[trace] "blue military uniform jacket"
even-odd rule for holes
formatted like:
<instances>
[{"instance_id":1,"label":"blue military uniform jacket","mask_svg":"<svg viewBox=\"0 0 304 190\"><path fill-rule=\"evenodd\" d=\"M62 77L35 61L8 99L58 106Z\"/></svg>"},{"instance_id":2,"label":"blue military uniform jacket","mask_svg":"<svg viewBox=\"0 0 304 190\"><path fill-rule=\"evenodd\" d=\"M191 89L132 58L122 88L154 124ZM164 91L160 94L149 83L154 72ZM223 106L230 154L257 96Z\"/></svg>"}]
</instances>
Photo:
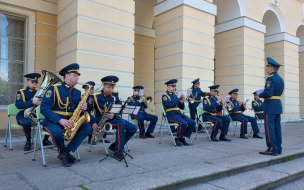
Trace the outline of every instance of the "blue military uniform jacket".
<instances>
[{"instance_id":1,"label":"blue military uniform jacket","mask_svg":"<svg viewBox=\"0 0 304 190\"><path fill-rule=\"evenodd\" d=\"M232 107L233 107L231 111L229 111L229 114L240 114L245 111L245 110L244 106L240 106L240 105L238 100L235 100L231 98L227 101L227 105L228 104Z\"/></svg>"},{"instance_id":2,"label":"blue military uniform jacket","mask_svg":"<svg viewBox=\"0 0 304 190\"><path fill-rule=\"evenodd\" d=\"M196 88L196 89L193 87L189 88L193 90L192 91L190 95L190 97L194 99L195 101L193 104L197 105L195 106L199 105L200 101L201 103L201 98L205 93L200 89L202 88Z\"/></svg>"},{"instance_id":3,"label":"blue military uniform jacket","mask_svg":"<svg viewBox=\"0 0 304 190\"><path fill-rule=\"evenodd\" d=\"M280 97L283 93L284 89L284 83L283 79L279 76L277 72L273 72L266 80L266 82L265 87L263 92L259 94L260 99L261 98L264 98L264 103L265 107L264 112L266 114L282 114L283 112L282 103L280 99Z\"/></svg>"},{"instance_id":4,"label":"blue military uniform jacket","mask_svg":"<svg viewBox=\"0 0 304 190\"><path fill-rule=\"evenodd\" d=\"M216 102L219 100L215 97L211 97L213 96L209 95L205 97L204 96L203 102L204 114L207 113L205 114L215 115L218 113L216 112L221 112L223 108L224 107L220 104Z\"/></svg>"},{"instance_id":5,"label":"blue military uniform jacket","mask_svg":"<svg viewBox=\"0 0 304 190\"><path fill-rule=\"evenodd\" d=\"M69 85L64 82L61 83L57 84L56 84L50 87L49 88L44 95L41 104L41 112L45 117L45 121L44 119L43 124L44 126L47 122L58 123L60 119L64 118L65 119L69 119L78 105L81 100L81 91L75 88L70 87Z\"/></svg>"},{"instance_id":6,"label":"blue military uniform jacket","mask_svg":"<svg viewBox=\"0 0 304 190\"><path fill-rule=\"evenodd\" d=\"M180 109L184 110L185 106L180 100L174 93L171 93L167 91L162 97L162 103L164 108L166 112L167 117L171 116L172 115L176 115L178 114L184 116L182 117L187 117L187 116L181 113Z\"/></svg>"},{"instance_id":7,"label":"blue military uniform jacket","mask_svg":"<svg viewBox=\"0 0 304 190\"><path fill-rule=\"evenodd\" d=\"M255 100L253 101L252 102L252 107L257 114L262 111L264 111L264 105L263 101L259 100Z\"/></svg>"},{"instance_id":8,"label":"blue military uniform jacket","mask_svg":"<svg viewBox=\"0 0 304 190\"><path fill-rule=\"evenodd\" d=\"M130 96L127 101L128 103L128 105L133 106L140 106L140 110L138 111L143 112L145 112L145 110L147 107L147 105L146 104L142 102L142 103L139 102L140 98L139 96L133 96L135 95L131 96Z\"/></svg>"},{"instance_id":9,"label":"blue military uniform jacket","mask_svg":"<svg viewBox=\"0 0 304 190\"><path fill-rule=\"evenodd\" d=\"M113 104L118 104L120 103L118 95L118 91L117 93L112 93L112 95L108 96L104 96L103 91L102 89L100 92L96 92L93 96L94 101L94 105L93 110L95 111L95 115L96 117L91 119L90 124L98 123L97 122L95 118L101 118L105 112L107 112ZM113 120L114 119L120 119L120 118L119 114L114 114Z\"/></svg>"},{"instance_id":10,"label":"blue military uniform jacket","mask_svg":"<svg viewBox=\"0 0 304 190\"><path fill-rule=\"evenodd\" d=\"M22 111L26 109L34 106L33 102L32 104L32 99L34 96L36 92L36 90L33 90L28 87L21 89L17 92L15 104L18 109L22 110Z\"/></svg>"}]
</instances>

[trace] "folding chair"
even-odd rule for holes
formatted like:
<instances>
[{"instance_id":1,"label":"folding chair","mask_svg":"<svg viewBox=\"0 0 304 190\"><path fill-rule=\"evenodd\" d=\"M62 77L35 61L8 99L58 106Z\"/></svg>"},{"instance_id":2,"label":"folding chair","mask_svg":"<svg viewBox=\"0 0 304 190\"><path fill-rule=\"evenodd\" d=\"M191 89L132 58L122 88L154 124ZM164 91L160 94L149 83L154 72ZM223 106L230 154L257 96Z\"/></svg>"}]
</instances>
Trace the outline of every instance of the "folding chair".
<instances>
[{"instance_id":1,"label":"folding chair","mask_svg":"<svg viewBox=\"0 0 304 190\"><path fill-rule=\"evenodd\" d=\"M254 111L253 109L254 113L258 126L258 127L261 132L261 128L264 124L264 119L259 119L257 115L256 114L255 109ZM252 128L250 133L254 132L253 131Z\"/></svg>"},{"instance_id":2,"label":"folding chair","mask_svg":"<svg viewBox=\"0 0 304 190\"><path fill-rule=\"evenodd\" d=\"M128 121L132 123L137 126L138 124L137 120L136 119L132 119L130 113L128 116ZM137 132L138 134L140 130L139 129L138 127L136 134L135 132L134 137L137 138ZM148 121L144 120L144 125L147 126L148 125Z\"/></svg>"},{"instance_id":3,"label":"folding chair","mask_svg":"<svg viewBox=\"0 0 304 190\"><path fill-rule=\"evenodd\" d=\"M34 143L34 149L33 154L32 161L35 161L36 154L37 148L38 139L39 139L39 143L41 151L43 163L43 166L46 167L46 161L45 156L44 149L56 147L55 145L50 145L44 146L42 140L42 135L49 135L49 133L44 131L42 131L42 127L40 123L44 118L44 117L40 112L40 107L39 105L36 109L36 114L38 122L37 124L36 137ZM79 153L78 148L76 150L78 162L80 161L80 157Z\"/></svg>"},{"instance_id":4,"label":"folding chair","mask_svg":"<svg viewBox=\"0 0 304 190\"><path fill-rule=\"evenodd\" d=\"M206 133L208 138L209 138L210 141L211 139L210 135L211 136L209 132L210 129L211 132L213 125L213 123L211 122L203 122L202 114L204 113L203 107L202 106L198 106L197 109L197 116L196 114L197 120L197 125L198 127L200 123L203 127ZM197 126L195 139L197 138L198 128ZM208 130L207 127L211 128Z\"/></svg>"},{"instance_id":5,"label":"folding chair","mask_svg":"<svg viewBox=\"0 0 304 190\"><path fill-rule=\"evenodd\" d=\"M8 118L6 132L6 138L5 145L3 146L7 147L7 141L9 137L10 149L11 150L13 150L12 141L12 127L21 129L23 128L22 125L16 124L12 124L11 121L11 117L9 116L16 116L20 110L14 105L16 104L10 104L7 109L8 111ZM33 136L32 141L33 143L34 139L35 127L32 127L32 132Z\"/></svg>"},{"instance_id":6,"label":"folding chair","mask_svg":"<svg viewBox=\"0 0 304 190\"><path fill-rule=\"evenodd\" d=\"M162 118L160 126L160 139L159 143L160 145L162 140L163 130L161 129L166 128L167 128L168 132L169 135L170 133L173 142L175 146L176 146L176 145L173 134L171 130L171 126L175 127L174 128L179 126L178 124L174 123L169 123L166 116L166 113L163 107L162 108Z\"/></svg>"}]
</instances>

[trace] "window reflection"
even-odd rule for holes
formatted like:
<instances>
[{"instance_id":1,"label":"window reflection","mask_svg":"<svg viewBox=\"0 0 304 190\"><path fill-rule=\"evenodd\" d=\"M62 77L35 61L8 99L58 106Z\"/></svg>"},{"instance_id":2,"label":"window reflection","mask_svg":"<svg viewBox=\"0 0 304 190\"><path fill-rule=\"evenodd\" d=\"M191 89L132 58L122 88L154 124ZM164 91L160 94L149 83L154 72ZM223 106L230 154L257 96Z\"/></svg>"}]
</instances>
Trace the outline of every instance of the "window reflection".
<instances>
[{"instance_id":1,"label":"window reflection","mask_svg":"<svg viewBox=\"0 0 304 190\"><path fill-rule=\"evenodd\" d=\"M0 22L0 58L0 105L7 105L15 101L15 95L18 90L23 87L23 79L25 63L25 28L26 30L25 23L26 23L25 19L1 13L0 12L1 21Z\"/></svg>"}]
</instances>

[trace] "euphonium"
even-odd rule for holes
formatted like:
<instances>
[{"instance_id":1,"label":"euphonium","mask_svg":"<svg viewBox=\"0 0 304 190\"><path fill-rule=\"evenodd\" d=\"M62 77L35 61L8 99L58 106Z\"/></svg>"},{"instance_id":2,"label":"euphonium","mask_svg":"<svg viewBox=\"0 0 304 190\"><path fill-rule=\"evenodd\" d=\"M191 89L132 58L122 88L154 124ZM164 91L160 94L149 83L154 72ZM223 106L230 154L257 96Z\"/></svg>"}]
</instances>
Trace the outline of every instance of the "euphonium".
<instances>
[{"instance_id":1,"label":"euphonium","mask_svg":"<svg viewBox=\"0 0 304 190\"><path fill-rule=\"evenodd\" d=\"M78 105L73 114L69 120L71 123L72 127L67 129L64 129L63 134L64 134L64 138L67 142L68 141L72 140L80 127L83 123L84 121L89 122L90 120L90 116L88 112L84 112L84 115L80 116L82 117L79 117L82 111L82 107L85 102L86 104L86 101L88 97L90 94L90 89L93 87L90 85L87 86L89 87L88 89L83 95L81 100Z\"/></svg>"},{"instance_id":2,"label":"euphonium","mask_svg":"<svg viewBox=\"0 0 304 190\"><path fill-rule=\"evenodd\" d=\"M110 132L112 129L112 124L110 122L106 122L108 119L107 110L105 110L105 113L104 113L102 118L101 119L98 124L98 129L96 131L94 130L93 129L92 140L97 141L99 137L104 135L106 132ZM108 109L109 110L111 109L112 105L113 104L111 104Z\"/></svg>"},{"instance_id":3,"label":"euphonium","mask_svg":"<svg viewBox=\"0 0 304 190\"><path fill-rule=\"evenodd\" d=\"M33 100L39 99L43 99L42 98L50 86L60 82L62 82L62 80L54 74L46 70L43 70L42 72L44 76L43 80L39 88L35 94L33 98ZM24 111L24 117L29 119L33 122L37 123L36 110L37 105L32 106L34 107L28 108Z\"/></svg>"}]
</instances>

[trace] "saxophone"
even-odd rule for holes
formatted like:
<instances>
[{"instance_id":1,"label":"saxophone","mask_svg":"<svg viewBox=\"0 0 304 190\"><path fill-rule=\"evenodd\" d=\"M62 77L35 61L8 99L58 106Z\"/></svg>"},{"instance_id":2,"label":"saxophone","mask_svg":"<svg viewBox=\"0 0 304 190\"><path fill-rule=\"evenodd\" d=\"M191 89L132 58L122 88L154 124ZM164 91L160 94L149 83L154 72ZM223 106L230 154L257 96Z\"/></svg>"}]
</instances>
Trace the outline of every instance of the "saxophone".
<instances>
[{"instance_id":1,"label":"saxophone","mask_svg":"<svg viewBox=\"0 0 304 190\"><path fill-rule=\"evenodd\" d=\"M80 127L85 121L88 122L90 121L90 115L88 112L84 112L84 115L80 116L82 117L79 117L82 111L82 107L85 102L86 104L86 99L87 99L90 93L90 89L93 87L91 85L87 85L89 86L89 89L84 93L82 98L74 112L72 116L69 120L71 122L72 126L71 128L65 129L63 130L64 140L68 141L72 140Z\"/></svg>"},{"instance_id":2,"label":"saxophone","mask_svg":"<svg viewBox=\"0 0 304 190\"><path fill-rule=\"evenodd\" d=\"M106 122L108 119L107 115L107 111L111 109L113 102L106 111L105 109L105 111L102 118L101 119L98 124L98 129L95 131L94 129L92 135L92 140L97 141L99 137L104 135L106 132L110 132L112 129L112 124L110 122Z\"/></svg>"}]
</instances>

